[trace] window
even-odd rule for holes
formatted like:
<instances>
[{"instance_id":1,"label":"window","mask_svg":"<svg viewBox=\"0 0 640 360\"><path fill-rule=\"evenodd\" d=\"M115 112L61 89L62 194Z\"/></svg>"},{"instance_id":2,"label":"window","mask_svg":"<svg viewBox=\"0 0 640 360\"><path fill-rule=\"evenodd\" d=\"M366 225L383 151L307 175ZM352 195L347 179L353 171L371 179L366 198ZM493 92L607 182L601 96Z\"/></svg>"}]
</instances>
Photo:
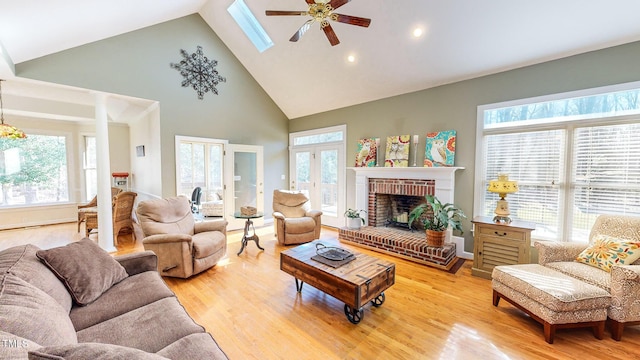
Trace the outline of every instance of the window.
<instances>
[{"instance_id":1,"label":"window","mask_svg":"<svg viewBox=\"0 0 640 360\"><path fill-rule=\"evenodd\" d=\"M540 238L552 239L558 237L560 192L559 181L562 175L564 166L565 136L565 130L547 130L540 131L489 135L485 136L486 172L484 177L485 185L481 191L486 193L483 215L492 215L499 198L498 194L486 192L489 180L497 179L498 173L507 173L511 179L517 180L520 188L519 192L506 196L513 217L538 223L536 231Z\"/></svg>"},{"instance_id":2,"label":"window","mask_svg":"<svg viewBox=\"0 0 640 360\"><path fill-rule=\"evenodd\" d=\"M97 193L97 163L96 142L96 138L93 136L84 136L84 154L85 190L86 199L92 199Z\"/></svg>"},{"instance_id":3,"label":"window","mask_svg":"<svg viewBox=\"0 0 640 360\"><path fill-rule=\"evenodd\" d=\"M296 146L319 144L335 142L342 142L344 138L344 130L339 130L337 131L331 131L324 133L313 134L303 135L299 135L293 136L293 145Z\"/></svg>"},{"instance_id":4,"label":"window","mask_svg":"<svg viewBox=\"0 0 640 360\"><path fill-rule=\"evenodd\" d=\"M69 190L67 164L66 136L28 134L27 139L0 139L0 182L2 189L0 196L0 207L7 207L17 205L46 204L69 201Z\"/></svg>"},{"instance_id":5,"label":"window","mask_svg":"<svg viewBox=\"0 0 640 360\"><path fill-rule=\"evenodd\" d=\"M206 173L204 160L205 150L205 144L192 143L188 142L181 142L180 145L180 189L179 194L190 196L192 191L195 187L205 187L205 173Z\"/></svg>"},{"instance_id":6,"label":"window","mask_svg":"<svg viewBox=\"0 0 640 360\"><path fill-rule=\"evenodd\" d=\"M224 147L227 143L226 140L220 140L200 138L195 138L176 136L177 156L177 194L186 196L190 198L194 188L199 186L202 190L201 202L222 200L224 187L223 177L224 157Z\"/></svg>"},{"instance_id":7,"label":"window","mask_svg":"<svg viewBox=\"0 0 640 360\"><path fill-rule=\"evenodd\" d=\"M547 240L588 241L588 234L597 216L604 213L640 215L640 138L636 135L640 130L640 83L621 86L596 89L587 92L561 95L541 101L523 100L513 104L488 105L479 108L478 119L481 130L479 134L475 211L477 215L492 216L499 195L486 191L489 180L496 179L499 173L507 173L511 179L519 181L520 191L507 196L513 218L537 223L533 238Z\"/></svg>"},{"instance_id":8,"label":"window","mask_svg":"<svg viewBox=\"0 0 640 360\"><path fill-rule=\"evenodd\" d=\"M235 0L227 9L230 14L246 35L258 50L261 53L274 45L272 41L264 29L244 2L243 0Z\"/></svg>"},{"instance_id":9,"label":"window","mask_svg":"<svg viewBox=\"0 0 640 360\"><path fill-rule=\"evenodd\" d=\"M574 210L574 232L588 233L596 215L606 213L640 215L640 141L637 137L640 132L640 122L635 123L610 126L595 126L576 129L574 134L572 170L571 174L572 206ZM574 234L575 239L579 234Z\"/></svg>"}]
</instances>

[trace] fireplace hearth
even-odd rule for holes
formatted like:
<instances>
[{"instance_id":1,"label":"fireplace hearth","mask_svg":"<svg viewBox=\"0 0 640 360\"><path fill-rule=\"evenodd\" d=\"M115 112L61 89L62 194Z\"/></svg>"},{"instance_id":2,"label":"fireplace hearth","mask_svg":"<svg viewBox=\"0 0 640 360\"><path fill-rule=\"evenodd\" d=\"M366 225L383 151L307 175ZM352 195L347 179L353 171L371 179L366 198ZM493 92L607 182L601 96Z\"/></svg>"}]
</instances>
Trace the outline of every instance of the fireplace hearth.
<instances>
[{"instance_id":1,"label":"fireplace hearth","mask_svg":"<svg viewBox=\"0 0 640 360\"><path fill-rule=\"evenodd\" d=\"M417 205L424 202L426 194L435 195L444 203L453 202L455 180L454 173L458 168L417 168L352 168L356 173L356 208L367 209L367 225L358 230L352 230L344 228L339 230L339 240L348 242L374 250L387 253L420 263L448 270L456 261L457 245L449 231L443 248L427 247L425 232L420 230L410 231L408 224L408 213Z\"/></svg>"},{"instance_id":2,"label":"fireplace hearth","mask_svg":"<svg viewBox=\"0 0 640 360\"><path fill-rule=\"evenodd\" d=\"M423 231L411 231L407 229L403 229L388 227L375 227L367 226L357 230L352 230L345 228L339 229L339 240L344 241L376 251L386 253L416 262L446 270L448 270L454 265L456 257L456 243L445 243L443 247L433 247L427 246L425 232Z\"/></svg>"}]
</instances>

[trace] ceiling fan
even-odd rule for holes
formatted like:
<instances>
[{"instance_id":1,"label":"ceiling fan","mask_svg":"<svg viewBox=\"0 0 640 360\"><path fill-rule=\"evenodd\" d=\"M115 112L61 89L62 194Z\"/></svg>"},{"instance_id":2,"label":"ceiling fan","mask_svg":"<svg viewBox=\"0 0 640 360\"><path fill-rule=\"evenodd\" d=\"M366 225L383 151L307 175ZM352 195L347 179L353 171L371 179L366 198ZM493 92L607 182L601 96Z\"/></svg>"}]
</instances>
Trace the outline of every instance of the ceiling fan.
<instances>
[{"instance_id":1,"label":"ceiling fan","mask_svg":"<svg viewBox=\"0 0 640 360\"><path fill-rule=\"evenodd\" d=\"M308 11L291 11L269 10L265 12L267 16L290 15L294 15L311 16L311 19L305 22L302 26L289 40L296 43L309 29L314 22L319 22L332 47L340 43L329 21L330 20L353 25L367 27L371 24L371 19L334 13L334 11L352 0L305 0L308 5Z\"/></svg>"}]
</instances>

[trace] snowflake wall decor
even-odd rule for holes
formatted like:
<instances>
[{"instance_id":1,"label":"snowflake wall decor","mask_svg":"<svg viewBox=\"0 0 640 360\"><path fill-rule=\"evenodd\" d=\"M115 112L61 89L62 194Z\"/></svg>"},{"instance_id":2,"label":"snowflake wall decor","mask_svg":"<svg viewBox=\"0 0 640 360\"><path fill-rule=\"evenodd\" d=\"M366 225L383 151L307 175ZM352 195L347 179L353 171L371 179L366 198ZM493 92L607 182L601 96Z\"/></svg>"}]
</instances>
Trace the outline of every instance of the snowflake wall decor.
<instances>
[{"instance_id":1,"label":"snowflake wall decor","mask_svg":"<svg viewBox=\"0 0 640 360\"><path fill-rule=\"evenodd\" d=\"M215 86L222 82L226 82L226 78L221 76L215 68L217 65L217 60L209 60L203 53L201 46L197 46L196 52L190 55L185 50L181 49L180 51L184 59L177 63L170 63L171 68L178 70L184 78L182 82L182 87L192 87L198 93L198 99L202 100L205 93L211 91L218 96L218 91Z\"/></svg>"}]
</instances>

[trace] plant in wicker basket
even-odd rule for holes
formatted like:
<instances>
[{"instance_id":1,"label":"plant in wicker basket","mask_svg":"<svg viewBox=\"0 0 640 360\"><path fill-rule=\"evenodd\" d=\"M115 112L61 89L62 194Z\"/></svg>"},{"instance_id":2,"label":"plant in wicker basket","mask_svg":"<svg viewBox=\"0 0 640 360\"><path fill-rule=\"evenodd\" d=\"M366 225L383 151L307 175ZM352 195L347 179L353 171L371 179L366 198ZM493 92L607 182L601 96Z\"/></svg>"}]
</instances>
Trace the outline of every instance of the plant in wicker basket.
<instances>
[{"instance_id":1,"label":"plant in wicker basket","mask_svg":"<svg viewBox=\"0 0 640 360\"><path fill-rule=\"evenodd\" d=\"M425 195L426 202L415 207L409 214L409 223L412 228L417 221L426 232L427 242L428 246L442 247L444 243L444 239L446 235L446 230L450 227L454 230L459 230L462 234L461 220L466 217L462 210L450 203L442 204L438 198L432 195Z\"/></svg>"}]
</instances>

